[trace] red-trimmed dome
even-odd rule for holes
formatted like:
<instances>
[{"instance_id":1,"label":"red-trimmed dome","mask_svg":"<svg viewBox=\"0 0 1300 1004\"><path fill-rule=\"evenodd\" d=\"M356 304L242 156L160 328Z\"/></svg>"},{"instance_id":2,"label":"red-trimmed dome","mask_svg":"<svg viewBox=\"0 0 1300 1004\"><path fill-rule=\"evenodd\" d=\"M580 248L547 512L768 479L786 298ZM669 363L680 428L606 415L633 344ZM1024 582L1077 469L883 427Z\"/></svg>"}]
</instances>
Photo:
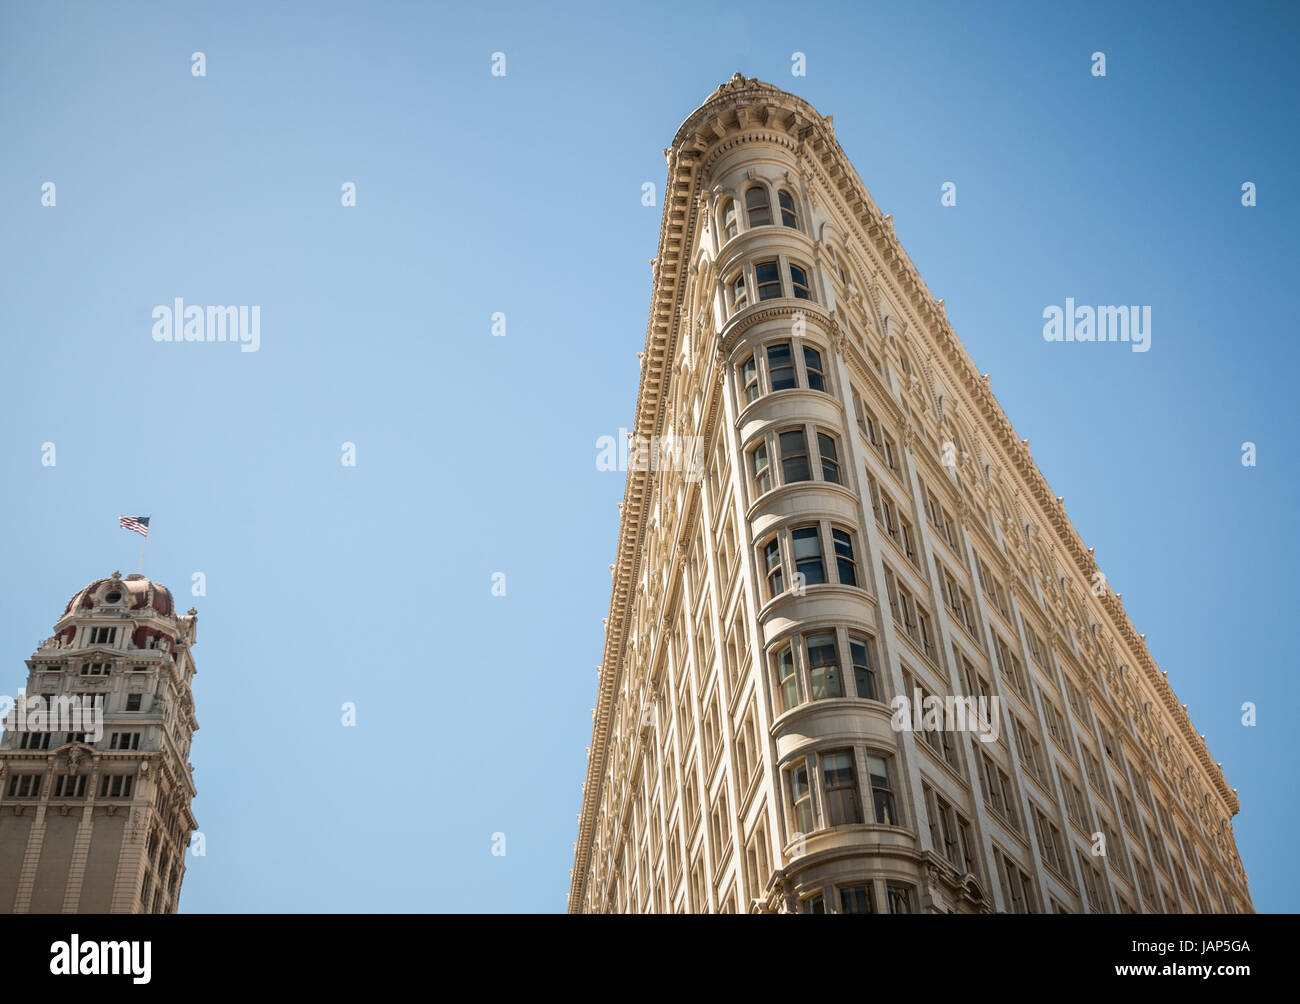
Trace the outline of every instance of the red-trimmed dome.
<instances>
[{"instance_id":1,"label":"red-trimmed dome","mask_svg":"<svg viewBox=\"0 0 1300 1004\"><path fill-rule=\"evenodd\" d=\"M174 603L169 590L164 586L136 574L122 578L118 572L111 577L96 580L73 596L65 608L65 614L81 608L120 606L121 609L138 610L150 608L156 613L169 616L174 613Z\"/></svg>"}]
</instances>

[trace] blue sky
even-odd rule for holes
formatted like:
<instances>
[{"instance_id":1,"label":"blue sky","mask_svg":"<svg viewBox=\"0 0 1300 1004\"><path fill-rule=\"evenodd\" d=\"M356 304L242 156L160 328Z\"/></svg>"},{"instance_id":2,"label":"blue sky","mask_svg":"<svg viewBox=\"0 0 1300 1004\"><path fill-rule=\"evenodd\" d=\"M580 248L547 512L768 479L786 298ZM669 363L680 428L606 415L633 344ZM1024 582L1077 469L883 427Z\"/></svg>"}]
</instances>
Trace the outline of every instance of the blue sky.
<instances>
[{"instance_id":1,"label":"blue sky","mask_svg":"<svg viewBox=\"0 0 1300 1004\"><path fill-rule=\"evenodd\" d=\"M778 84L833 115L839 139L1032 451L1242 798L1235 833L1260 911L1296 910L1295 584L1294 277L1296 262L1295 8L1214 6L887 4L473 5L5 5L0 14L0 277L3 516L0 694L16 692L28 657L81 585L138 562L139 538L116 527L115 513L154 514L145 571L199 609L195 810L209 853L189 862L182 911L555 911L565 906L624 475L595 470L595 439L631 425L661 210L641 205L642 183L664 186L664 150L682 120L736 70ZM153 342L151 310L179 296L188 303L260 305L261 348ZM1152 350L1042 341L1042 309L1075 302L1152 306ZM1242 442L1257 443L1258 467L1241 466ZM1241 726L1242 702L1258 704L1258 726ZM344 701L357 703L357 727L339 725ZM193 572L206 575L207 596L188 597ZM1108 57L1104 80L1088 72L1095 50ZM357 206L340 206L342 183L357 184ZM1240 205L1244 181L1257 184L1258 206ZM490 75L492 52L506 53L506 77ZM206 54L206 77L191 76L191 52ZM939 205L945 181L957 184L957 206ZM807 76L791 76L793 52L806 53ZM342 443L356 443L356 467L341 465ZM507 596L490 595L496 571L507 573ZM507 855L490 854L492 833L506 833ZM56 183L57 206L40 205L45 181ZM507 315L506 337L489 332L495 311ZM56 467L41 466L44 442L56 444Z\"/></svg>"}]
</instances>

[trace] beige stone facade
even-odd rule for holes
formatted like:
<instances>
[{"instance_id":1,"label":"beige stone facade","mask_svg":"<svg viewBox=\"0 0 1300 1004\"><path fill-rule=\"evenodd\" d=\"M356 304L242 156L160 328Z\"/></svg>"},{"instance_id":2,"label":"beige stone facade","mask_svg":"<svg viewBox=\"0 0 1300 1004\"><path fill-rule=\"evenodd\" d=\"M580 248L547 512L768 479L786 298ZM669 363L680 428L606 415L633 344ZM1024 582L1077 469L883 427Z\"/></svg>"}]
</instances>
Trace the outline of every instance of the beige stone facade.
<instances>
[{"instance_id":1,"label":"beige stone facade","mask_svg":"<svg viewBox=\"0 0 1300 1004\"><path fill-rule=\"evenodd\" d=\"M168 589L141 576L115 574L78 591L55 626L55 633L29 659L24 705L9 712L0 746L0 913L175 913L192 831L198 828L189 808L196 793L187 756L197 724L191 690L195 668L191 652L196 639L196 611L177 615ZM71 703L87 711L69 719Z\"/></svg>"},{"instance_id":2,"label":"beige stone facade","mask_svg":"<svg viewBox=\"0 0 1300 1004\"><path fill-rule=\"evenodd\" d=\"M737 74L688 118L668 151L668 181L634 433L640 443L686 445L675 462L635 465L628 475L568 907L571 912L1251 912L1250 894L1231 828L1238 800L1020 439L837 143L831 122L799 98ZM974 698L966 721L940 716L933 700ZM899 713L900 694L934 715Z\"/></svg>"}]
</instances>

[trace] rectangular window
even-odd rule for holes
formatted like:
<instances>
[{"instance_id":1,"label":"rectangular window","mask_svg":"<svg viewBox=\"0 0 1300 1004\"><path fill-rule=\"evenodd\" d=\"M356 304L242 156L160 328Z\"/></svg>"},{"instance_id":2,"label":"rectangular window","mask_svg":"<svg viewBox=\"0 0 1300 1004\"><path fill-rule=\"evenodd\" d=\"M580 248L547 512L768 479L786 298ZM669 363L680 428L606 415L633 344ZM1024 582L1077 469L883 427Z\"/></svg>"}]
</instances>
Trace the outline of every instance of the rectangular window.
<instances>
[{"instance_id":1,"label":"rectangular window","mask_svg":"<svg viewBox=\"0 0 1300 1004\"><path fill-rule=\"evenodd\" d=\"M1084 747L1083 754L1085 772L1090 784L1100 793L1104 796L1106 794L1101 775L1101 764L1088 748Z\"/></svg>"},{"instance_id":2,"label":"rectangular window","mask_svg":"<svg viewBox=\"0 0 1300 1004\"><path fill-rule=\"evenodd\" d=\"M797 228L797 219L792 196L787 191L778 191L778 201L783 225L790 228Z\"/></svg>"},{"instance_id":3,"label":"rectangular window","mask_svg":"<svg viewBox=\"0 0 1300 1004\"><path fill-rule=\"evenodd\" d=\"M828 826L837 826L861 823L862 819L853 750L840 750L823 754L821 758L825 786Z\"/></svg>"},{"instance_id":4,"label":"rectangular window","mask_svg":"<svg viewBox=\"0 0 1300 1004\"><path fill-rule=\"evenodd\" d=\"M1057 709L1047 697L1043 694L1043 712L1044 722L1051 738L1060 744L1065 745L1066 741L1063 722Z\"/></svg>"},{"instance_id":5,"label":"rectangular window","mask_svg":"<svg viewBox=\"0 0 1300 1004\"><path fill-rule=\"evenodd\" d=\"M741 368L742 380L742 396L747 403L751 403L760 396L758 369L755 358L752 354L743 361Z\"/></svg>"},{"instance_id":6,"label":"rectangular window","mask_svg":"<svg viewBox=\"0 0 1300 1004\"><path fill-rule=\"evenodd\" d=\"M1020 661L1000 635L995 635L995 644L998 663L1003 676L1007 679L1020 694L1027 697L1029 693L1027 681Z\"/></svg>"},{"instance_id":7,"label":"rectangular window","mask_svg":"<svg viewBox=\"0 0 1300 1004\"><path fill-rule=\"evenodd\" d=\"M891 884L886 887L890 915L906 915L913 913L911 891L909 887Z\"/></svg>"},{"instance_id":8,"label":"rectangular window","mask_svg":"<svg viewBox=\"0 0 1300 1004\"><path fill-rule=\"evenodd\" d=\"M1062 776L1062 787L1066 802L1067 811L1071 820L1082 828L1087 828L1087 811L1085 797L1082 790L1072 781Z\"/></svg>"},{"instance_id":9,"label":"rectangular window","mask_svg":"<svg viewBox=\"0 0 1300 1004\"><path fill-rule=\"evenodd\" d=\"M1009 775L999 767L987 752L981 750L979 756L984 798L987 805L1010 824L1013 829L1018 829L1018 818L1015 808L1015 795Z\"/></svg>"},{"instance_id":10,"label":"rectangular window","mask_svg":"<svg viewBox=\"0 0 1300 1004\"><path fill-rule=\"evenodd\" d=\"M781 458L782 484L788 484L812 479L805 434L802 428L779 433L778 438Z\"/></svg>"},{"instance_id":11,"label":"rectangular window","mask_svg":"<svg viewBox=\"0 0 1300 1004\"><path fill-rule=\"evenodd\" d=\"M821 354L817 350L805 345L803 351L808 387L813 390L826 391L826 384Z\"/></svg>"},{"instance_id":12,"label":"rectangular window","mask_svg":"<svg viewBox=\"0 0 1300 1004\"><path fill-rule=\"evenodd\" d=\"M902 826L902 821L897 812L890 777L889 763L884 757L868 754L867 759L868 770L872 792L872 796L876 824Z\"/></svg>"},{"instance_id":13,"label":"rectangular window","mask_svg":"<svg viewBox=\"0 0 1300 1004\"><path fill-rule=\"evenodd\" d=\"M739 310L747 305L747 290L745 278L743 271L735 274L730 281L729 285L731 290L733 307L734 310Z\"/></svg>"},{"instance_id":14,"label":"rectangular window","mask_svg":"<svg viewBox=\"0 0 1300 1004\"><path fill-rule=\"evenodd\" d=\"M857 586L856 564L853 547L852 538L848 531L833 528L832 533L839 584L853 586Z\"/></svg>"},{"instance_id":15,"label":"rectangular window","mask_svg":"<svg viewBox=\"0 0 1300 1004\"><path fill-rule=\"evenodd\" d=\"M777 671L778 689L783 705L782 710L787 711L799 705L798 688L795 664L792 645L786 644L777 655Z\"/></svg>"},{"instance_id":16,"label":"rectangular window","mask_svg":"<svg viewBox=\"0 0 1300 1004\"><path fill-rule=\"evenodd\" d=\"M803 576L802 581L804 585L824 584L827 580L822 555L819 526L812 526L792 529L792 543L796 572Z\"/></svg>"},{"instance_id":17,"label":"rectangular window","mask_svg":"<svg viewBox=\"0 0 1300 1004\"><path fill-rule=\"evenodd\" d=\"M875 914L871 888L869 884L855 886L843 887L839 888L841 910L842 914Z\"/></svg>"},{"instance_id":18,"label":"rectangular window","mask_svg":"<svg viewBox=\"0 0 1300 1004\"><path fill-rule=\"evenodd\" d=\"M870 640L864 636L857 636L850 634L849 639L850 653L857 696L864 699L881 700L881 696L877 676L871 661Z\"/></svg>"},{"instance_id":19,"label":"rectangular window","mask_svg":"<svg viewBox=\"0 0 1300 1004\"><path fill-rule=\"evenodd\" d=\"M782 296L781 280L777 261L766 261L755 264L755 276L759 302Z\"/></svg>"},{"instance_id":20,"label":"rectangular window","mask_svg":"<svg viewBox=\"0 0 1300 1004\"><path fill-rule=\"evenodd\" d=\"M1077 850L1076 853L1080 872L1087 896L1089 911L1095 913L1104 913L1109 912L1109 908L1101 891L1101 877L1098 871L1094 869L1084 856L1082 850Z\"/></svg>"},{"instance_id":21,"label":"rectangular window","mask_svg":"<svg viewBox=\"0 0 1300 1004\"><path fill-rule=\"evenodd\" d=\"M836 441L833 436L819 432L817 436L821 463L822 477L825 481L842 485L842 479Z\"/></svg>"},{"instance_id":22,"label":"rectangular window","mask_svg":"<svg viewBox=\"0 0 1300 1004\"><path fill-rule=\"evenodd\" d=\"M86 676L92 676L109 675L111 671L111 664L107 663L83 663L81 669L81 675Z\"/></svg>"},{"instance_id":23,"label":"rectangular window","mask_svg":"<svg viewBox=\"0 0 1300 1004\"><path fill-rule=\"evenodd\" d=\"M818 700L843 697L843 685L834 631L806 635L806 649L808 658L812 700Z\"/></svg>"},{"instance_id":24,"label":"rectangular window","mask_svg":"<svg viewBox=\"0 0 1300 1004\"><path fill-rule=\"evenodd\" d=\"M1035 808L1035 824L1041 853L1046 864L1059 872L1063 872L1063 862L1061 837L1059 829L1052 824L1041 811Z\"/></svg>"},{"instance_id":25,"label":"rectangular window","mask_svg":"<svg viewBox=\"0 0 1300 1004\"><path fill-rule=\"evenodd\" d=\"M932 662L937 662L934 633L928 613L918 607L917 612L917 639L926 655Z\"/></svg>"},{"instance_id":26,"label":"rectangular window","mask_svg":"<svg viewBox=\"0 0 1300 1004\"><path fill-rule=\"evenodd\" d=\"M917 549L915 532L910 522L899 516L899 533L897 539L907 558L916 566L920 567L919 553Z\"/></svg>"},{"instance_id":27,"label":"rectangular window","mask_svg":"<svg viewBox=\"0 0 1300 1004\"><path fill-rule=\"evenodd\" d=\"M55 782L54 797L59 798L79 798L84 797L86 784L86 775L69 775L56 776Z\"/></svg>"},{"instance_id":28,"label":"rectangular window","mask_svg":"<svg viewBox=\"0 0 1300 1004\"><path fill-rule=\"evenodd\" d=\"M788 771L793 814L792 823L794 831L801 834L811 833L815 828L813 816L811 788L808 769L804 761Z\"/></svg>"},{"instance_id":29,"label":"rectangular window","mask_svg":"<svg viewBox=\"0 0 1300 1004\"><path fill-rule=\"evenodd\" d=\"M784 591L784 584L783 567L780 554L779 537L774 537L763 545L763 563L769 598L773 598Z\"/></svg>"},{"instance_id":30,"label":"rectangular window","mask_svg":"<svg viewBox=\"0 0 1300 1004\"><path fill-rule=\"evenodd\" d=\"M859 423L869 443L879 450L881 445L880 438L879 424L873 413L858 399L858 406Z\"/></svg>"},{"instance_id":31,"label":"rectangular window","mask_svg":"<svg viewBox=\"0 0 1300 1004\"><path fill-rule=\"evenodd\" d=\"M790 342L771 345L767 347L768 370L770 386L772 391L788 389L796 387L796 380L794 364Z\"/></svg>"},{"instance_id":32,"label":"rectangular window","mask_svg":"<svg viewBox=\"0 0 1300 1004\"><path fill-rule=\"evenodd\" d=\"M105 774L101 778L99 797L122 798L130 798L132 789L133 779L132 775L112 774Z\"/></svg>"},{"instance_id":33,"label":"rectangular window","mask_svg":"<svg viewBox=\"0 0 1300 1004\"><path fill-rule=\"evenodd\" d=\"M751 455L753 474L757 494L761 495L769 491L772 486L770 465L767 447L765 443L760 443L752 450Z\"/></svg>"},{"instance_id":34,"label":"rectangular window","mask_svg":"<svg viewBox=\"0 0 1300 1004\"><path fill-rule=\"evenodd\" d=\"M110 750L138 750L139 748L141 733L137 732L113 732L110 737Z\"/></svg>"},{"instance_id":35,"label":"rectangular window","mask_svg":"<svg viewBox=\"0 0 1300 1004\"><path fill-rule=\"evenodd\" d=\"M995 858L997 863L1000 881L1008 912L1020 914L1037 913L1033 893L1033 886L1031 877L1013 861L999 851L995 851Z\"/></svg>"},{"instance_id":36,"label":"rectangular window","mask_svg":"<svg viewBox=\"0 0 1300 1004\"><path fill-rule=\"evenodd\" d=\"M115 642L117 627L93 627L91 631L90 643L93 645L102 644L112 644Z\"/></svg>"},{"instance_id":37,"label":"rectangular window","mask_svg":"<svg viewBox=\"0 0 1300 1004\"><path fill-rule=\"evenodd\" d=\"M790 264L790 273L793 296L799 299L811 300L811 293L807 273L803 268L797 265Z\"/></svg>"},{"instance_id":38,"label":"rectangular window","mask_svg":"<svg viewBox=\"0 0 1300 1004\"><path fill-rule=\"evenodd\" d=\"M727 810L726 787L719 790L718 800L711 813L710 826L710 834L713 842L715 869L719 862L722 850L730 843L730 829L727 817Z\"/></svg>"},{"instance_id":39,"label":"rectangular window","mask_svg":"<svg viewBox=\"0 0 1300 1004\"><path fill-rule=\"evenodd\" d=\"M42 775L36 774L15 774L10 777L8 796L12 798L34 798L39 797Z\"/></svg>"},{"instance_id":40,"label":"rectangular window","mask_svg":"<svg viewBox=\"0 0 1300 1004\"><path fill-rule=\"evenodd\" d=\"M892 470L898 472L897 446L888 434L883 434L883 442L882 455L887 466Z\"/></svg>"},{"instance_id":41,"label":"rectangular window","mask_svg":"<svg viewBox=\"0 0 1300 1004\"><path fill-rule=\"evenodd\" d=\"M128 694L125 710L129 712L140 711L142 703L142 694Z\"/></svg>"},{"instance_id":42,"label":"rectangular window","mask_svg":"<svg viewBox=\"0 0 1300 1004\"><path fill-rule=\"evenodd\" d=\"M24 750L46 750L50 749L51 733L25 731L20 734L19 749Z\"/></svg>"}]
</instances>

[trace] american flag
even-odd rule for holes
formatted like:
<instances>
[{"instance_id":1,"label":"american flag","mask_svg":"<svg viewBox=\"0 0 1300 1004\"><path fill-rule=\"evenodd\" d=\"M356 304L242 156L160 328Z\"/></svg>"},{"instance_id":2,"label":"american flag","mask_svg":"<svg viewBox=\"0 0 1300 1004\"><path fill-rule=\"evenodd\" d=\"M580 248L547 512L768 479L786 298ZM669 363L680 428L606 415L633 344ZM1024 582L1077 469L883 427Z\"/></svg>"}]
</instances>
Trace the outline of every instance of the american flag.
<instances>
[{"instance_id":1,"label":"american flag","mask_svg":"<svg viewBox=\"0 0 1300 1004\"><path fill-rule=\"evenodd\" d=\"M128 516L118 515L121 528L130 530L139 534L147 538L150 516Z\"/></svg>"}]
</instances>

